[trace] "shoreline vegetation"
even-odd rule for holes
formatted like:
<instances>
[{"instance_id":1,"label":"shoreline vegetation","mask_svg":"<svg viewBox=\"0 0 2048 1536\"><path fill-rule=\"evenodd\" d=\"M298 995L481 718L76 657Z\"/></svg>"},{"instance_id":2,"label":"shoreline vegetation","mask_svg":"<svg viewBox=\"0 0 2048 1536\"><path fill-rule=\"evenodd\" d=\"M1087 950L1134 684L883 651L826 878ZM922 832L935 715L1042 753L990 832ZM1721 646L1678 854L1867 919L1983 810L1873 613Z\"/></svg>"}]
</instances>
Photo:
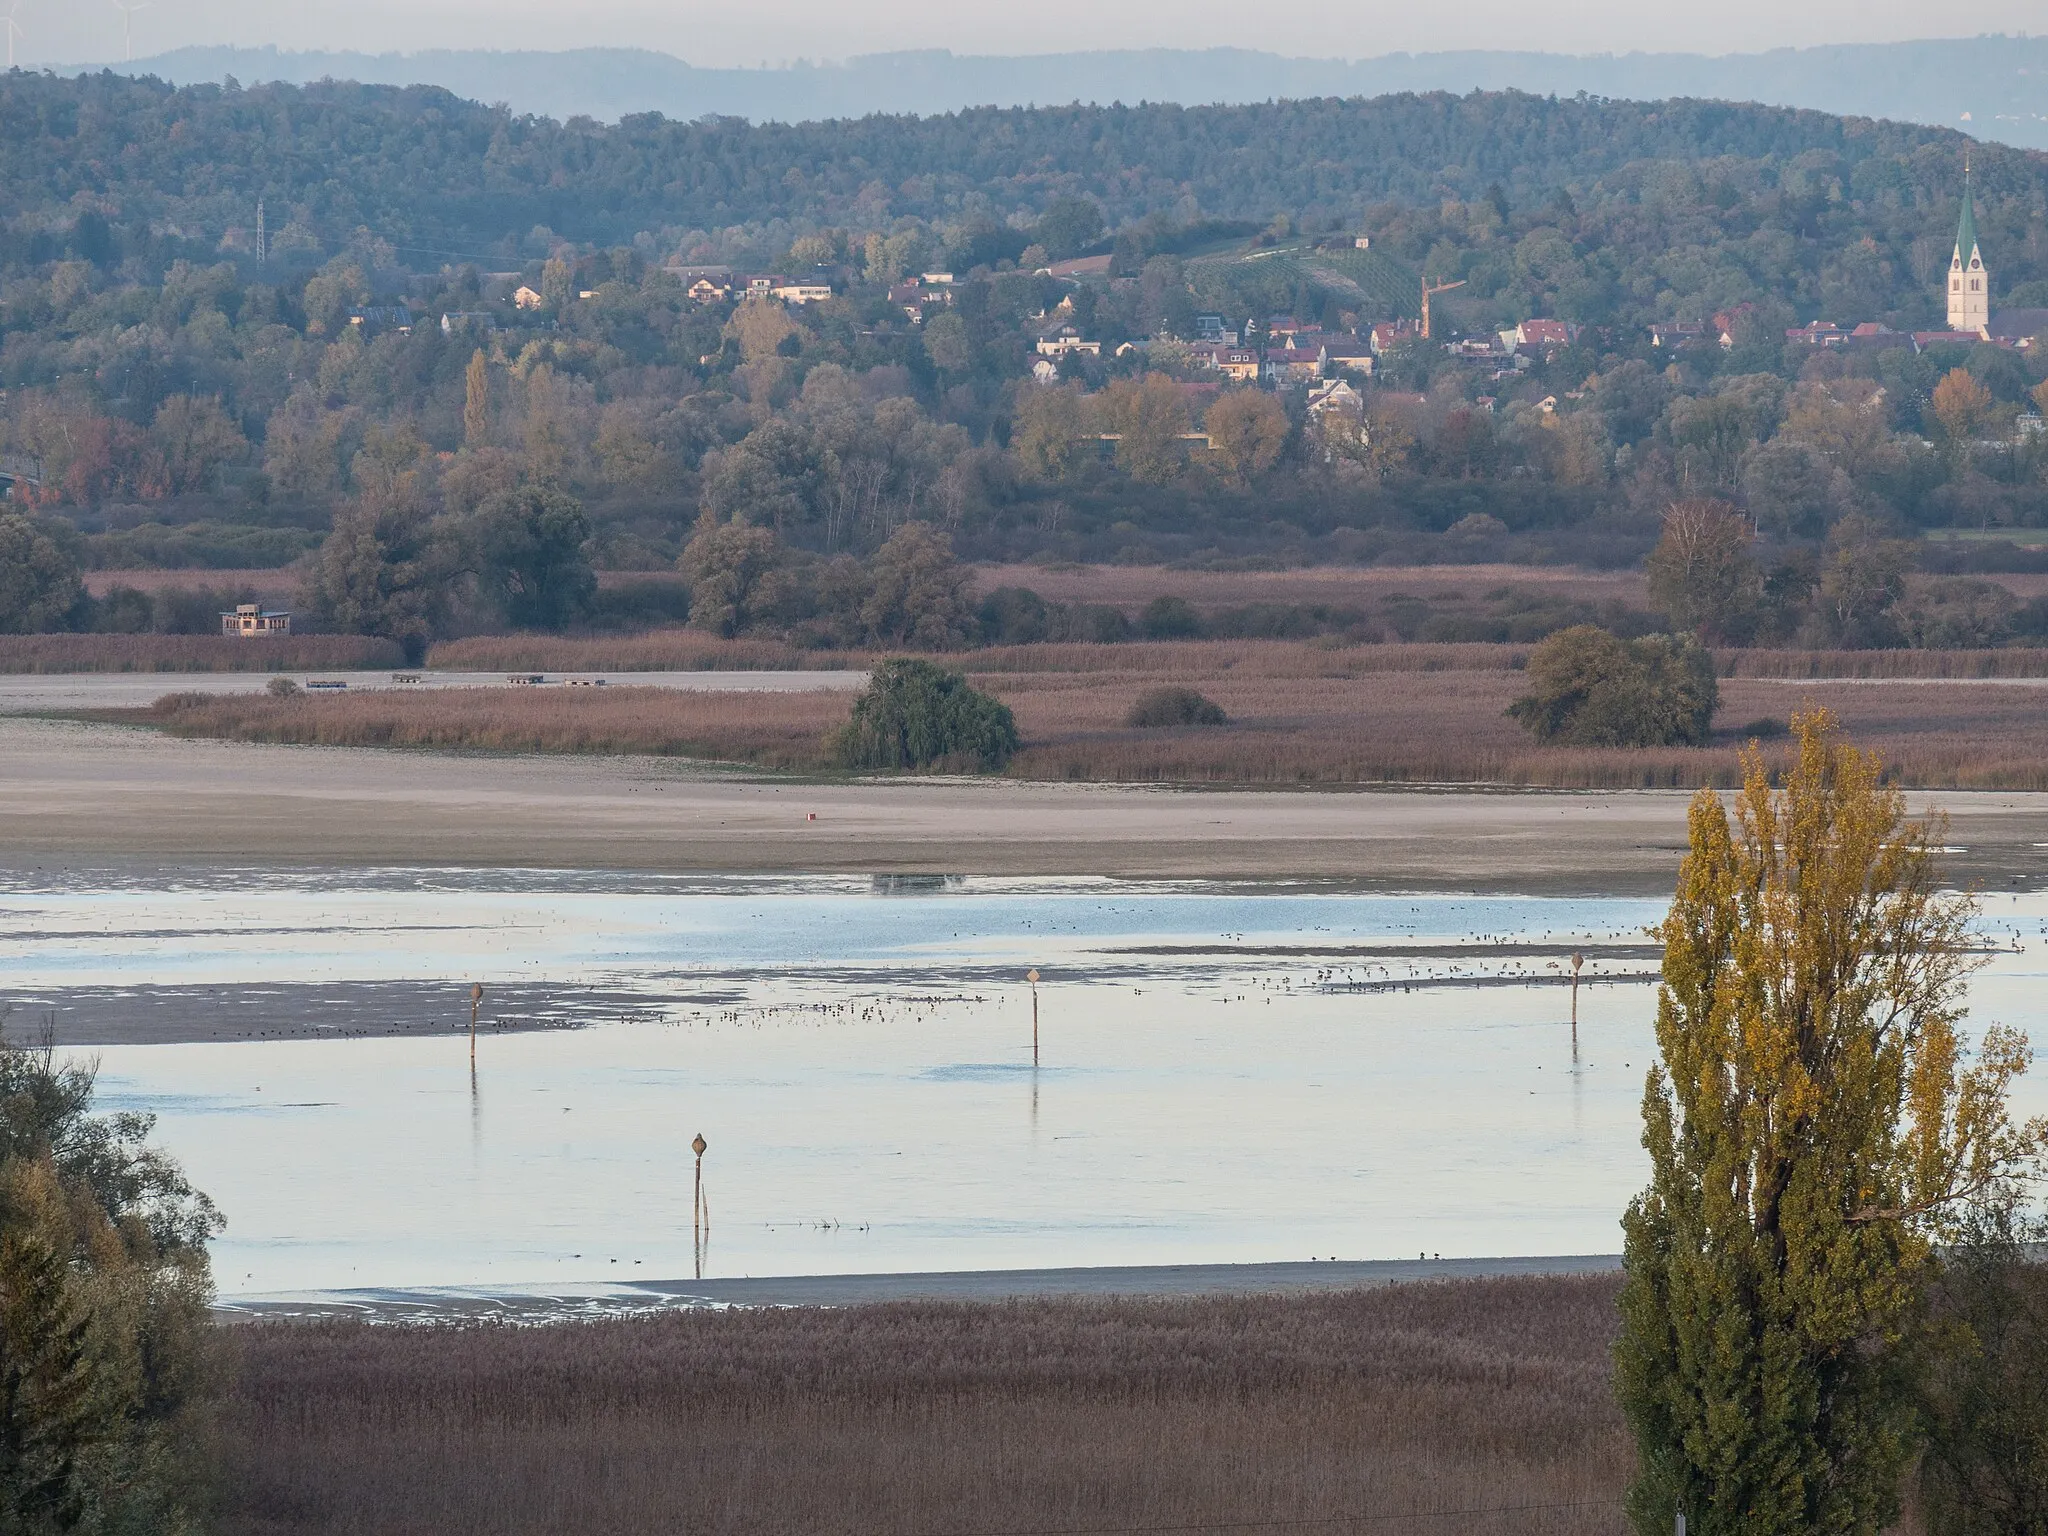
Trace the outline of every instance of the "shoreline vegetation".
<instances>
[{"instance_id":1,"label":"shoreline vegetation","mask_svg":"<svg viewBox=\"0 0 2048 1536\"><path fill-rule=\"evenodd\" d=\"M1757 736L1774 762L1783 723L1794 709L1825 704L1884 759L1890 781L1912 788L2048 790L2048 698L2021 673L1985 676L1968 668L2031 653L1848 653L1847 662L1945 662L1951 672L1867 669L1850 678L1805 677L1792 665L1817 659L1805 653L1733 653L1712 735L1703 746L1619 748L1536 745L1505 712L1524 687L1527 647L1471 645L1329 647L1315 642L1191 641L1005 647L939 657L1015 713L1020 742L1007 776L1038 781L1326 786L1436 782L1562 789L1725 788L1737 780L1736 746ZM772 771L832 772L831 734L846 724L852 699L844 692L696 691L632 686L629 673L600 688L367 689L322 696L169 694L147 709L89 711L85 718L151 727L179 737L325 746L682 757ZM783 658L757 642L721 642L687 634L618 642L680 671L691 658L767 666ZM1136 701L1161 685L1196 688L1225 712L1224 724L1148 727L1128 724ZM478 646L461 658L471 668L511 659ZM618 649L585 653L593 663L623 660Z\"/></svg>"},{"instance_id":2,"label":"shoreline vegetation","mask_svg":"<svg viewBox=\"0 0 2048 1536\"><path fill-rule=\"evenodd\" d=\"M940 664L973 673L1156 668L1167 662L1225 667L1276 654L1302 653L1344 673L1519 670L1536 642L1448 641L1356 641L1322 636L1314 639L1218 639L1044 642L922 653ZM901 649L813 649L770 639L724 638L681 628L626 635L572 636L525 634L468 637L434 644L414 670L585 673L865 670ZM207 635L37 635L0 635L0 675L406 670L405 654L396 643L374 637L308 634L254 641ZM1722 678L1995 680L2048 677L2048 648L2012 647L1945 650L1815 650L1768 648L1714 648L1715 672Z\"/></svg>"},{"instance_id":3,"label":"shoreline vegetation","mask_svg":"<svg viewBox=\"0 0 2048 1536\"><path fill-rule=\"evenodd\" d=\"M502 1534L671 1528L678 1508L702 1512L688 1526L732 1533L1109 1529L1201 1522L1320 1521L1462 1512L1457 1528L1484 1536L1619 1536L1631 1449L1608 1385L1618 1276L1437 1281L1334 1294L1169 1300L1067 1300L711 1310L549 1327L378 1328L357 1322L241 1323L230 1331L239 1369L221 1413L223 1536L488 1529Z\"/></svg>"},{"instance_id":4,"label":"shoreline vegetation","mask_svg":"<svg viewBox=\"0 0 2048 1536\"><path fill-rule=\"evenodd\" d=\"M311 670L377 670L405 666L403 648L390 640L356 635L291 635L254 642L217 635L137 635L48 633L28 635L0 635L0 675L55 675L81 673L285 672Z\"/></svg>"}]
</instances>

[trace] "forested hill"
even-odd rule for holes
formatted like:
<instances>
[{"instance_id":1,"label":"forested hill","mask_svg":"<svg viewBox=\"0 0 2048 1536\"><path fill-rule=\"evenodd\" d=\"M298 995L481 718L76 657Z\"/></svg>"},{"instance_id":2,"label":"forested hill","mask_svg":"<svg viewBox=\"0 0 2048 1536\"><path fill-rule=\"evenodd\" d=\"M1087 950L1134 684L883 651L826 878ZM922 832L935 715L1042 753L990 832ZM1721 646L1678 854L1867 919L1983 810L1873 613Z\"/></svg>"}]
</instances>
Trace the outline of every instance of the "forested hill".
<instances>
[{"instance_id":1,"label":"forested hill","mask_svg":"<svg viewBox=\"0 0 2048 1536\"><path fill-rule=\"evenodd\" d=\"M1111 227L1146 214L1339 223L1387 200L1417 205L1500 194L1517 208L1557 198L1684 204L1810 239L1873 221L1924 234L1932 216L1953 205L1964 139L1944 130L1750 105L1542 98L1518 93L1410 95L1236 106L985 109L929 118L885 117L792 126L629 117L615 127L517 116L431 88L352 85L184 88L104 74L67 79L14 71L0 78L0 140L9 147L0 193L11 262L50 259L85 209L102 214L115 247L179 238L211 247L266 203L270 230L332 250L361 230L395 246L408 266L491 253L540 226L570 240L611 245L644 233L821 226L884 229L901 216L956 222L979 211L1000 220L1077 192L1099 201ZM1976 148L1980 226L2014 238L2048 206L2048 155L1982 145Z\"/></svg>"},{"instance_id":2,"label":"forested hill","mask_svg":"<svg viewBox=\"0 0 2048 1536\"><path fill-rule=\"evenodd\" d=\"M611 123L624 114L654 110L682 120L713 114L782 122L883 112L931 114L981 105L1136 102L1227 103L1433 91L1516 90L1567 97L1582 94L1641 100L1689 97L1735 100L1948 126L2003 143L2048 149L2048 37L1995 36L1779 49L1759 53L1575 55L1469 49L1356 59L1291 57L1239 48L1102 50L1010 56L955 54L940 48L866 55L837 64L710 68L644 48L590 47L562 51L461 49L382 54L220 46L188 46L120 68L177 82L354 80L399 85L431 82L470 97L560 118L583 114Z\"/></svg>"}]
</instances>

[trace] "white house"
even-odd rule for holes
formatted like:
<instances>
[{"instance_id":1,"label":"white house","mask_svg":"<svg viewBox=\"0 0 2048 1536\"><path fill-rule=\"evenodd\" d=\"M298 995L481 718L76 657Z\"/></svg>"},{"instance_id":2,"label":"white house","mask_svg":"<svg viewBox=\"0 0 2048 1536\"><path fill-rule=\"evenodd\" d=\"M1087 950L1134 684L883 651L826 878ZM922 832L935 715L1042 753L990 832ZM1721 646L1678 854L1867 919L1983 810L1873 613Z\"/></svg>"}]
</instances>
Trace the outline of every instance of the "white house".
<instances>
[{"instance_id":1,"label":"white house","mask_svg":"<svg viewBox=\"0 0 2048 1536\"><path fill-rule=\"evenodd\" d=\"M1043 357L1058 358L1077 353L1100 357L1101 341L1084 339L1076 326L1064 325L1040 334L1036 343L1036 350Z\"/></svg>"}]
</instances>

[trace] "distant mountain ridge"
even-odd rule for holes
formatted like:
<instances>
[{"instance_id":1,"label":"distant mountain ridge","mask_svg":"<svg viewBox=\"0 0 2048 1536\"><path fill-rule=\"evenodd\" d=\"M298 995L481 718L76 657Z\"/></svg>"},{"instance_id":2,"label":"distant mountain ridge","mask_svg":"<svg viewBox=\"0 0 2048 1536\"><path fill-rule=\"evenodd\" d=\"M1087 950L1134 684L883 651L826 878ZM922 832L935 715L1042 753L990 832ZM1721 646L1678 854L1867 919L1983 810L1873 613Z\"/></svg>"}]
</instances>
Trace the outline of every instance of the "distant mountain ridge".
<instances>
[{"instance_id":1,"label":"distant mountain ridge","mask_svg":"<svg viewBox=\"0 0 2048 1536\"><path fill-rule=\"evenodd\" d=\"M1887 44L1841 45L1719 56L1672 53L1581 56L1546 53L1469 51L1390 55L1353 61L1298 58L1240 49L1099 51L1023 56L967 56L940 50L872 54L837 63L764 68L705 68L650 50L597 48L561 52L444 50L414 53L290 52L269 48L187 47L112 68L184 84L235 78L303 84L326 78L395 85L434 84L463 96L561 120L580 115L607 121L645 111L688 120L712 113L755 121L798 122L886 113L930 115L983 105L1167 102L1191 105L1416 91L1516 90L1648 100L1688 97L1744 101L1956 128L1985 140L2048 150L2048 37L1989 37Z\"/></svg>"}]
</instances>

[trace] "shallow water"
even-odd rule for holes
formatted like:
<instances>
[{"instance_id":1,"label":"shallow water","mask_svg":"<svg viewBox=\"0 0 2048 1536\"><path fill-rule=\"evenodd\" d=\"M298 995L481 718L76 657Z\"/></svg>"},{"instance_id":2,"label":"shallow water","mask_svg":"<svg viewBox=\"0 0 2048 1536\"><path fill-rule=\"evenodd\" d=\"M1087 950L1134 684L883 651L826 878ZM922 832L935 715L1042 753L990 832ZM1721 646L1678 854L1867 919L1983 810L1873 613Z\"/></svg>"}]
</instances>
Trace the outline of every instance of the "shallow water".
<instances>
[{"instance_id":1,"label":"shallow water","mask_svg":"<svg viewBox=\"0 0 2048 1536\"><path fill-rule=\"evenodd\" d=\"M304 684L316 680L341 683L346 691L408 691L514 687L513 678L543 675L542 688L567 688L604 679L605 686L626 686L700 692L851 692L866 684L865 671L777 671L526 674L421 670L412 672L316 670L285 674ZM225 695L258 694L268 689L273 673L257 672L0 674L0 714L99 708L143 708L170 693L189 692Z\"/></svg>"},{"instance_id":2,"label":"shallow water","mask_svg":"<svg viewBox=\"0 0 2048 1536\"><path fill-rule=\"evenodd\" d=\"M92 876L53 892L21 876L0 890L0 996L102 1008L159 987L304 998L375 982L352 1007L463 1012L469 980L486 984L485 1024L502 997L554 999L560 1029L484 1034L472 1078L466 1034L109 1046L99 1050L104 1103L159 1114L159 1137L230 1216L215 1267L224 1293L424 1285L558 1286L693 1274L691 1135L702 1132L711 1220L705 1276L1614 1251L1619 1213L1644 1176L1637 1125L1653 997L1636 947L1659 902L1365 895L1334 889L1064 881L875 882L382 872L304 877L222 870L180 881ZM2031 1024L2048 902L2030 896L1990 904L1986 932L2024 941L1978 980L1978 1014ZM1591 955L1575 1042L1558 964L1575 947ZM1033 1069L1030 965L1039 968L1039 1065ZM2048 1110L2040 1081L2024 1102Z\"/></svg>"}]
</instances>

